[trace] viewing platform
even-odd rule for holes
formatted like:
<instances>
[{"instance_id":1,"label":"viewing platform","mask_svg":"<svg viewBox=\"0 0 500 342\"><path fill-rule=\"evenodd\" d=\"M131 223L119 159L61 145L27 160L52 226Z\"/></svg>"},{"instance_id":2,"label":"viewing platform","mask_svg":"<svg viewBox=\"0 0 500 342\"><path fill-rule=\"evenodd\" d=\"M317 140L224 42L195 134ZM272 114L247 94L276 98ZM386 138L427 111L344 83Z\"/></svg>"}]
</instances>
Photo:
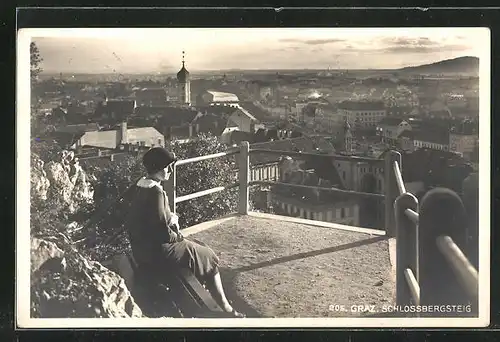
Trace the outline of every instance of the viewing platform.
<instances>
[{"instance_id":1,"label":"viewing platform","mask_svg":"<svg viewBox=\"0 0 500 342\"><path fill-rule=\"evenodd\" d=\"M203 223L183 230L183 235L189 239L198 240L210 246L220 258L220 267L227 296L240 309L254 317L353 317L374 315L367 307L350 309L353 304L369 304L381 309L385 305L395 305L395 271L390 262L389 240L383 231L367 229L283 216L250 212L244 216L234 215L221 219ZM345 305L345 311L339 308Z\"/></svg>"},{"instance_id":2,"label":"viewing platform","mask_svg":"<svg viewBox=\"0 0 500 342\"><path fill-rule=\"evenodd\" d=\"M360 304L365 305L378 305L380 301L405 307L424 305L433 307L460 306L462 311L406 312L405 317L478 317L478 270L469 260L477 258L477 231L467 226L467 215L464 204L458 194L446 188L434 188L426 193L420 202L412 193L407 191L402 175L402 155L395 151L387 151L383 158L371 158L256 149L251 149L248 142L242 142L240 147L223 152L178 161L174 166L172 177L164 184L173 213L178 203L234 188L239 188L238 214L243 217L212 221L184 230L194 238L201 240L220 253L222 265L233 279L232 286L233 294L244 300L259 313L266 316L286 315L286 317L299 317L315 315L340 317L348 312L329 312L328 305ZM332 223L253 213L249 204L249 190L250 186L280 184L291 187L324 190L354 198L378 198L384 202L384 230L371 230ZM366 163L371 166L381 167L384 178L383 194L379 194L267 181L255 181L251 179L250 153L259 153L293 156L299 158L313 156ZM238 157L238 178L235 183L176 197L176 170L183 165L231 155Z\"/></svg>"},{"instance_id":3,"label":"viewing platform","mask_svg":"<svg viewBox=\"0 0 500 342\"><path fill-rule=\"evenodd\" d=\"M174 165L172 175L163 185L169 198L170 210L175 213L178 203L231 189L238 189L238 203L236 212L228 216L182 229L183 236L211 247L220 259L220 267L228 298L249 317L418 317L478 317L479 289L478 266L474 265L478 255L477 225L469 226L465 206L458 194L446 188L435 188L429 191L419 200L406 189L401 170L401 155L394 151L386 151L383 159L256 149L251 149L248 142L243 142L240 147L223 152L180 160ZM383 200L384 221L382 229L370 229L330 222L254 212L250 207L249 191L252 186L269 186L274 184L294 188L307 188L336 193L349 198ZM250 153L262 153L293 156L299 158L311 156L366 163L382 170L384 185L382 194L251 179ZM183 165L233 155L238 159L238 176L234 183L177 196L177 169ZM401 308L432 307L433 311L383 311L394 306ZM438 309L452 306L461 308L456 310Z\"/></svg>"}]
</instances>

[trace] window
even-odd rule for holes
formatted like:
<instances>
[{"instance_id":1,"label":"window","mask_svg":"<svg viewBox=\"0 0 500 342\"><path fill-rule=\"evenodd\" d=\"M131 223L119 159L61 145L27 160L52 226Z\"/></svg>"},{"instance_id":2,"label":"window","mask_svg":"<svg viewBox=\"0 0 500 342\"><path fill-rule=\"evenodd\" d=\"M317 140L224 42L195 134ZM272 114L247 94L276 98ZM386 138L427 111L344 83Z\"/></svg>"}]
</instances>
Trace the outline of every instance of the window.
<instances>
[{"instance_id":1,"label":"window","mask_svg":"<svg viewBox=\"0 0 500 342\"><path fill-rule=\"evenodd\" d=\"M346 172L344 171L342 173L344 181L346 178Z\"/></svg>"},{"instance_id":2,"label":"window","mask_svg":"<svg viewBox=\"0 0 500 342\"><path fill-rule=\"evenodd\" d=\"M162 143L162 139L158 139L158 145L160 145L161 147Z\"/></svg>"},{"instance_id":3,"label":"window","mask_svg":"<svg viewBox=\"0 0 500 342\"><path fill-rule=\"evenodd\" d=\"M346 214L345 212L345 208L341 208L341 212L340 216L341 214L341 219L345 218Z\"/></svg>"}]
</instances>

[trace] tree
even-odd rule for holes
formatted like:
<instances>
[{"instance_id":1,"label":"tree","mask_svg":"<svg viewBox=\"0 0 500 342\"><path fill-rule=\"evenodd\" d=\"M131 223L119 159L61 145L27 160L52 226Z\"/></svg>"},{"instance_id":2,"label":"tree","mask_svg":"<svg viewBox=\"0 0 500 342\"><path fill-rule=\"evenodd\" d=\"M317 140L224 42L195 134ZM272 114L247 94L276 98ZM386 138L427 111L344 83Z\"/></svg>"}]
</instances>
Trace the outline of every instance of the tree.
<instances>
[{"instance_id":1,"label":"tree","mask_svg":"<svg viewBox=\"0 0 500 342\"><path fill-rule=\"evenodd\" d=\"M225 186L236 182L236 178L237 170L234 156L229 156L200 162L182 165L177 167L177 196L181 196L216 187ZM180 217L180 221L181 227L185 227L211 220L236 211L238 203L238 189L228 190L177 204L177 211ZM228 149L226 146L218 141L216 137L212 135L200 135L198 140L182 144L173 144L172 149L178 157L182 159L222 152Z\"/></svg>"},{"instance_id":2,"label":"tree","mask_svg":"<svg viewBox=\"0 0 500 342\"><path fill-rule=\"evenodd\" d=\"M41 67L41 63L43 59L40 54L39 50L35 42L31 42L30 45L30 73L32 86L37 80L39 75L43 70Z\"/></svg>"},{"instance_id":3,"label":"tree","mask_svg":"<svg viewBox=\"0 0 500 342\"><path fill-rule=\"evenodd\" d=\"M101 214L106 203L112 202L127 190L145 171L142 165L141 156L128 155L118 161L110 162L105 165L93 166L82 163L82 167L93 179L95 210L92 215ZM225 186L236 182L237 169L234 156L229 156L204 161L176 166L176 178L177 184L176 191L177 197L220 186ZM237 211L238 201L238 188L227 190L177 204L177 212L181 229L200 223L218 218ZM90 227L88 233L96 235L96 242L94 247L107 250L98 251L94 250L94 254L108 256L128 248L128 242L124 234L114 241L112 247L104 246L98 246L101 242L114 235L124 222L130 201L126 199L121 203L115 206L104 215L106 219L99 223L97 231ZM227 150L226 146L218 141L217 137L210 135L199 135L197 140L182 144L176 143L170 144L166 147L173 150L179 159L186 159L221 152Z\"/></svg>"},{"instance_id":4,"label":"tree","mask_svg":"<svg viewBox=\"0 0 500 342\"><path fill-rule=\"evenodd\" d=\"M41 63L43 60L41 56L38 48L35 42L30 42L30 69L31 91L31 123L32 133L36 134L39 130L39 127L41 123L38 113L38 97L36 93L36 83L38 79L39 74L42 72Z\"/></svg>"}]
</instances>

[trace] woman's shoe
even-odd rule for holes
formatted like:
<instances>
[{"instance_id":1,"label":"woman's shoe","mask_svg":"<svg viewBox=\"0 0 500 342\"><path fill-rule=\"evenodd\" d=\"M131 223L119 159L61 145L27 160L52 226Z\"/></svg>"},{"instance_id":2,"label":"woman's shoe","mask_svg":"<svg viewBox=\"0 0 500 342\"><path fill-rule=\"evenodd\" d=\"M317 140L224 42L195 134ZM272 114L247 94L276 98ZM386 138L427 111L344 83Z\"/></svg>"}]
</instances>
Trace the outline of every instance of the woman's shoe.
<instances>
[{"instance_id":1,"label":"woman's shoe","mask_svg":"<svg viewBox=\"0 0 500 342\"><path fill-rule=\"evenodd\" d=\"M244 318L247 317L243 314L233 309L231 313L235 318Z\"/></svg>"}]
</instances>

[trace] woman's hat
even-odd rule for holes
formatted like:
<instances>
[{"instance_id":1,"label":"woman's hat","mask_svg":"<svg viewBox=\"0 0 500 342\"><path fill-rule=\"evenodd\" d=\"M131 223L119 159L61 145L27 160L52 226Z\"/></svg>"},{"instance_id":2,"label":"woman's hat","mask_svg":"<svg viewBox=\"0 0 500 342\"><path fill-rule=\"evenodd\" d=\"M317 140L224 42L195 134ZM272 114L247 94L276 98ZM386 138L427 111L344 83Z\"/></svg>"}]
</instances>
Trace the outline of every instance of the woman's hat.
<instances>
[{"instance_id":1,"label":"woman's hat","mask_svg":"<svg viewBox=\"0 0 500 342\"><path fill-rule=\"evenodd\" d=\"M155 173L163 169L173 163L177 161L175 154L162 147L154 147L149 150L144 154L143 159L143 164L149 174Z\"/></svg>"}]
</instances>

